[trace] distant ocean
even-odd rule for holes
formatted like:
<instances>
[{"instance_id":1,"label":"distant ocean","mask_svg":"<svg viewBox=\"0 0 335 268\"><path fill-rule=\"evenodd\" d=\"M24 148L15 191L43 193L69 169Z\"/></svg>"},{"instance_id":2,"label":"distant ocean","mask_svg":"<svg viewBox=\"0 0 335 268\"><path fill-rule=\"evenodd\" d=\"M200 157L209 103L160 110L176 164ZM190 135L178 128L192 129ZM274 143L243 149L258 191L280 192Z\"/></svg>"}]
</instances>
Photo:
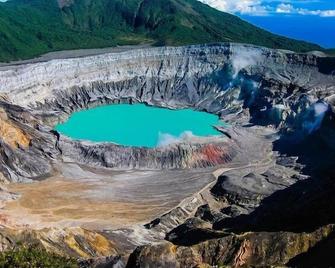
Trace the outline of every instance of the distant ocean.
<instances>
[{"instance_id":1,"label":"distant ocean","mask_svg":"<svg viewBox=\"0 0 335 268\"><path fill-rule=\"evenodd\" d=\"M335 17L302 16L282 16L240 16L244 19L260 27L270 31L274 33L297 39L311 42L316 43L326 48L335 48Z\"/></svg>"}]
</instances>

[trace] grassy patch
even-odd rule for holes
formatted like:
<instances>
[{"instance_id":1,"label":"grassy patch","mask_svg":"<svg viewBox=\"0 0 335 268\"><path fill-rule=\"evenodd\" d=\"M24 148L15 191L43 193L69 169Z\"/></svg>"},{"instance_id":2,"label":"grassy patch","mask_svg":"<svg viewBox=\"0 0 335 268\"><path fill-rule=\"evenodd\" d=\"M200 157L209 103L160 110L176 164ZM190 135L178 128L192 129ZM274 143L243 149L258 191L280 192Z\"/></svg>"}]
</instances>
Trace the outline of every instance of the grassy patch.
<instances>
[{"instance_id":1,"label":"grassy patch","mask_svg":"<svg viewBox=\"0 0 335 268\"><path fill-rule=\"evenodd\" d=\"M24 246L22 245L15 249L10 251L0 252L0 267L13 268L18 268L16 267L25 268L74 268L78 267L76 260L59 256L55 254L49 253L44 250L37 247L29 246Z\"/></svg>"}]
</instances>

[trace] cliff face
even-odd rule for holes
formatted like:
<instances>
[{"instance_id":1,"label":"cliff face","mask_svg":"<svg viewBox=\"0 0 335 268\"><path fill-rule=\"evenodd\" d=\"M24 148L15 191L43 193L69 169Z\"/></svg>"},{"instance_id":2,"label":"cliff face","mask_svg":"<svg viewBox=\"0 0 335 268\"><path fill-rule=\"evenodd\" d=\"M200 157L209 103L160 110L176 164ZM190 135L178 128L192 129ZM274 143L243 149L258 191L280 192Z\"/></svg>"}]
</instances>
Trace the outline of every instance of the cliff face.
<instances>
[{"instance_id":1,"label":"cliff face","mask_svg":"<svg viewBox=\"0 0 335 268\"><path fill-rule=\"evenodd\" d=\"M169 170L171 175L175 169L188 173L189 169L210 170L219 180L185 200L163 215L154 215L155 219L137 231L122 230L102 235L122 240L118 248L128 253L136 246L164 240L171 241L162 244L138 248L131 257L129 265L158 267L162 261L170 266L213 265L220 264L236 266L261 265L282 265L332 236L333 213L325 213L332 203L324 204L321 199L332 197L334 152L335 59L320 55L295 53L245 45L216 44L203 46L152 48L80 58L67 59L10 67L0 72L1 113L0 117L1 147L1 171L9 182L44 179L60 172L66 161L89 168L98 168L111 175L114 170L126 174L126 170ZM230 123L230 128L219 128L223 137L198 139L154 149L125 147L114 144L91 143L84 141L74 141L51 130L57 122L65 120L74 111L104 104L137 102L174 109L188 107L216 114ZM320 220L315 220L304 207L319 209ZM131 235L135 242L125 248L124 243ZM309 196L309 201L298 197L303 193ZM279 249L273 247L276 241L280 241ZM70 176L82 176L79 171ZM285 206L293 208L287 213Z\"/></svg>"}]
</instances>

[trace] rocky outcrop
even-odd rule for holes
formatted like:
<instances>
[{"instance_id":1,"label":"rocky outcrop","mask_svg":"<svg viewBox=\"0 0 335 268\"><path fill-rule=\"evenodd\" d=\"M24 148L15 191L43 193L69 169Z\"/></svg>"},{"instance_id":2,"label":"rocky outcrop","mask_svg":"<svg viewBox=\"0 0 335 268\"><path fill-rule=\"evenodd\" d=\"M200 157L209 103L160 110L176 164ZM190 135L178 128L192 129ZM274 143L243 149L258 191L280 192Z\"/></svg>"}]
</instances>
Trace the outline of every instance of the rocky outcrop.
<instances>
[{"instance_id":1,"label":"rocky outcrop","mask_svg":"<svg viewBox=\"0 0 335 268\"><path fill-rule=\"evenodd\" d=\"M17 230L5 228L2 228L0 235L0 245L1 251L9 250L16 247L22 243L31 245L37 247L41 247L50 252L63 256L70 256L77 259L103 258L109 256L111 260L113 255L116 258L120 256L114 243L110 241L105 237L99 233L79 228L69 228L62 230L55 229L33 230Z\"/></svg>"},{"instance_id":2,"label":"rocky outcrop","mask_svg":"<svg viewBox=\"0 0 335 268\"><path fill-rule=\"evenodd\" d=\"M303 253L324 239L332 235L334 231L334 226L325 226L311 233L275 233L267 232L249 233L238 235L226 234L222 233L223 238L217 238L202 242L189 247L181 246L166 242L156 245L139 247L130 257L128 262L127 267L210 267L214 266L235 267L265 267L274 265L277 266L285 266L291 259L299 254Z\"/></svg>"}]
</instances>

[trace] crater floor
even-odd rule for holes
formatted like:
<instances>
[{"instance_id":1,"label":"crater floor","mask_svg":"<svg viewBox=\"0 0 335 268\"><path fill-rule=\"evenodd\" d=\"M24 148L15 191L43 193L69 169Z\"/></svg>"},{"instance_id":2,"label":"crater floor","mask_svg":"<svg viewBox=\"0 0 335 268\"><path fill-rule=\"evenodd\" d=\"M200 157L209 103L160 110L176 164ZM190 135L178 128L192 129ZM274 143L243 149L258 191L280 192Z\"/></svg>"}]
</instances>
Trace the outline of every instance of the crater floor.
<instances>
[{"instance_id":1,"label":"crater floor","mask_svg":"<svg viewBox=\"0 0 335 268\"><path fill-rule=\"evenodd\" d=\"M144 224L172 209L186 198L201 190L216 179L212 169L199 170L145 171L134 170L125 172L112 171L107 169L90 169L71 163L62 165L61 173L42 181L28 184L12 184L7 188L10 192L21 195L18 199L7 203L3 208L1 213L7 216L8 220L13 222L15 227L36 228L57 227L61 228L78 226L98 230L106 229L113 230L137 224Z\"/></svg>"}]
</instances>

